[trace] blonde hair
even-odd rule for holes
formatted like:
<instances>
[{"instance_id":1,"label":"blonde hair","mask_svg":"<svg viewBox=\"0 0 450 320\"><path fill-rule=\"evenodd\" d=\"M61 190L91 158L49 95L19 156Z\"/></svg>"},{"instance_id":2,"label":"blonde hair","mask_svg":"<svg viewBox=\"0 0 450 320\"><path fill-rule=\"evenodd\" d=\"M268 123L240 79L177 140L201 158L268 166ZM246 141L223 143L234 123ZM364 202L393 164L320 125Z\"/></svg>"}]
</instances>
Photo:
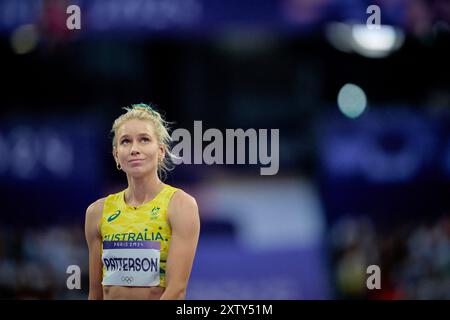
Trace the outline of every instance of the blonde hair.
<instances>
[{"instance_id":1,"label":"blonde hair","mask_svg":"<svg viewBox=\"0 0 450 320\"><path fill-rule=\"evenodd\" d=\"M172 139L169 133L169 125L170 123L164 120L159 112L155 110L153 105L149 105L142 103L137 104L132 104L131 107L126 107L122 108L127 111L114 121L111 131L113 138L112 142L113 146L113 153L116 146L117 140L116 135L117 131L124 122L131 119L148 120L153 123L158 142L158 143L163 145L164 155L162 161L158 161L158 175L160 179L164 180L168 172L174 168L169 165L172 163L172 159L178 157L171 153L170 144L172 143Z\"/></svg>"}]
</instances>

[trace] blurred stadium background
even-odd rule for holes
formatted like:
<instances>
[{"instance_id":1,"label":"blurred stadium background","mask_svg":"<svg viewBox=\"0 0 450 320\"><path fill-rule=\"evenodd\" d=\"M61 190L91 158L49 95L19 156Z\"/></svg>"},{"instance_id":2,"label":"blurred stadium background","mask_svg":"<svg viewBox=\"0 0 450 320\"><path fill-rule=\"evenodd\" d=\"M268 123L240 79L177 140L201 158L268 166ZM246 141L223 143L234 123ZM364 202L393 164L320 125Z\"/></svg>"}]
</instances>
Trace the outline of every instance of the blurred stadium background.
<instances>
[{"instance_id":1,"label":"blurred stadium background","mask_svg":"<svg viewBox=\"0 0 450 320\"><path fill-rule=\"evenodd\" d=\"M131 103L150 102L157 104L174 127L192 130L194 120L201 120L205 128L278 128L280 132L280 169L276 176L259 176L259 165L178 165L165 182L183 188L198 199L202 223L201 236L187 294L187 299L450 299L450 118L449 43L450 1L441 0L263 0L94 0L90 1L0 0L0 66L3 82L0 103L0 299L86 299L88 291L88 254L84 234L84 214L92 201L126 187L126 177L116 169L111 153L111 122ZM81 290L66 289L66 267L79 264L82 272ZM366 289L366 266L374 264L381 266L381 290ZM67 7L73 3L81 7L81 30L66 29ZM366 27L368 5L379 5L382 28L377 31Z\"/></svg>"}]
</instances>

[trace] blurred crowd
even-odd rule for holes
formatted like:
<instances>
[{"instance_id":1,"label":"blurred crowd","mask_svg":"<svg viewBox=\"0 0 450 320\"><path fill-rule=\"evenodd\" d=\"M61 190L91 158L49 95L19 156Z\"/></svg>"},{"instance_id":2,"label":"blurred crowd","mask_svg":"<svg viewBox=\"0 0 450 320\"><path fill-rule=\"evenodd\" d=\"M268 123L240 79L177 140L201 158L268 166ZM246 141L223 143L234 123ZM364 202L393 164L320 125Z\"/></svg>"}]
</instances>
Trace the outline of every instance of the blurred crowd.
<instances>
[{"instance_id":1,"label":"blurred crowd","mask_svg":"<svg viewBox=\"0 0 450 320\"><path fill-rule=\"evenodd\" d=\"M412 223L410 222L380 231L369 217L344 217L330 228L329 249L331 256L331 269L332 277L325 277L332 280L331 286L335 288L332 299L450 299L450 215L445 215L431 222ZM0 228L0 299L86 299L88 292L88 252L81 226L65 226L61 225L43 229ZM366 281L372 273L368 273L367 268L370 264L380 266L381 276L381 289L368 290ZM81 270L81 290L67 288L67 279L72 275L66 271L69 265L78 265Z\"/></svg>"},{"instance_id":2,"label":"blurred crowd","mask_svg":"<svg viewBox=\"0 0 450 320\"><path fill-rule=\"evenodd\" d=\"M79 226L65 226L61 225L44 228L14 228L0 227L0 299L82 299L87 297L88 269L88 252L84 237L83 229ZM67 273L67 268L72 265L77 265L81 271L81 290L69 290L67 286L67 280L73 273Z\"/></svg>"},{"instance_id":3,"label":"blurred crowd","mask_svg":"<svg viewBox=\"0 0 450 320\"><path fill-rule=\"evenodd\" d=\"M440 218L431 222L409 222L393 227L378 230L371 220L366 217L347 217L342 219L332 227L330 238L336 294L336 298L345 299L450 299L450 215L445 215ZM368 290L366 280L374 273L367 270L369 265L379 266L381 278L381 289Z\"/></svg>"}]
</instances>

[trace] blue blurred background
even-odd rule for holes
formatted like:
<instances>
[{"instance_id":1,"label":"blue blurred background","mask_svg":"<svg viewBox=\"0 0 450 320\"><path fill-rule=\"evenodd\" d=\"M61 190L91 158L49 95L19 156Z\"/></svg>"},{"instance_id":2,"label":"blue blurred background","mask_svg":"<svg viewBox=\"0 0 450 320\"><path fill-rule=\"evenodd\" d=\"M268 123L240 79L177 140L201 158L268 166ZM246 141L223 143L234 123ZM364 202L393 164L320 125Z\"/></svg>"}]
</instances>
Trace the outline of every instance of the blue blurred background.
<instances>
[{"instance_id":1,"label":"blue blurred background","mask_svg":"<svg viewBox=\"0 0 450 320\"><path fill-rule=\"evenodd\" d=\"M280 129L280 168L276 176L260 176L259 165L177 165L165 182L185 189L198 200L201 218L201 235L186 298L191 299L450 299L450 117L449 42L450 2L443 0L380 0L376 1L324 0L93 0L89 1L1 0L0 5L0 69L3 80L0 104L0 299L86 299L88 291L88 253L84 235L85 208L96 199L126 188L126 177L116 169L111 153L111 124L127 105L142 102L155 102L174 128L185 128L192 132L195 119L203 122L203 128ZM375 263L381 267L381 290L366 289L366 267ZM79 265L82 273L81 290L69 290L66 285L68 265ZM81 7L81 30L68 30L66 8L73 3ZM369 5L379 5L382 28L375 29L366 26Z\"/></svg>"}]
</instances>

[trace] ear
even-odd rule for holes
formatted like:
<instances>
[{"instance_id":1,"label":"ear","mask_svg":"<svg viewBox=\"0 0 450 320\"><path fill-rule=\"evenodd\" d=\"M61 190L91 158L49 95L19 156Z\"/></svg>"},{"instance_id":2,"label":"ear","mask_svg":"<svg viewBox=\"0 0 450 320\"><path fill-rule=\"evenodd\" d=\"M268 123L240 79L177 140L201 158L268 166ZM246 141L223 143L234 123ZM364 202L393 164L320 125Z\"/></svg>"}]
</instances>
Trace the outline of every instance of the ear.
<instances>
[{"instance_id":1,"label":"ear","mask_svg":"<svg viewBox=\"0 0 450 320\"><path fill-rule=\"evenodd\" d=\"M116 163L118 163L118 154L117 149L114 145L113 150L112 154L113 152L113 157Z\"/></svg>"},{"instance_id":2,"label":"ear","mask_svg":"<svg viewBox=\"0 0 450 320\"><path fill-rule=\"evenodd\" d=\"M162 159L164 159L165 153L165 148L163 144L160 144L159 147L159 157Z\"/></svg>"}]
</instances>

